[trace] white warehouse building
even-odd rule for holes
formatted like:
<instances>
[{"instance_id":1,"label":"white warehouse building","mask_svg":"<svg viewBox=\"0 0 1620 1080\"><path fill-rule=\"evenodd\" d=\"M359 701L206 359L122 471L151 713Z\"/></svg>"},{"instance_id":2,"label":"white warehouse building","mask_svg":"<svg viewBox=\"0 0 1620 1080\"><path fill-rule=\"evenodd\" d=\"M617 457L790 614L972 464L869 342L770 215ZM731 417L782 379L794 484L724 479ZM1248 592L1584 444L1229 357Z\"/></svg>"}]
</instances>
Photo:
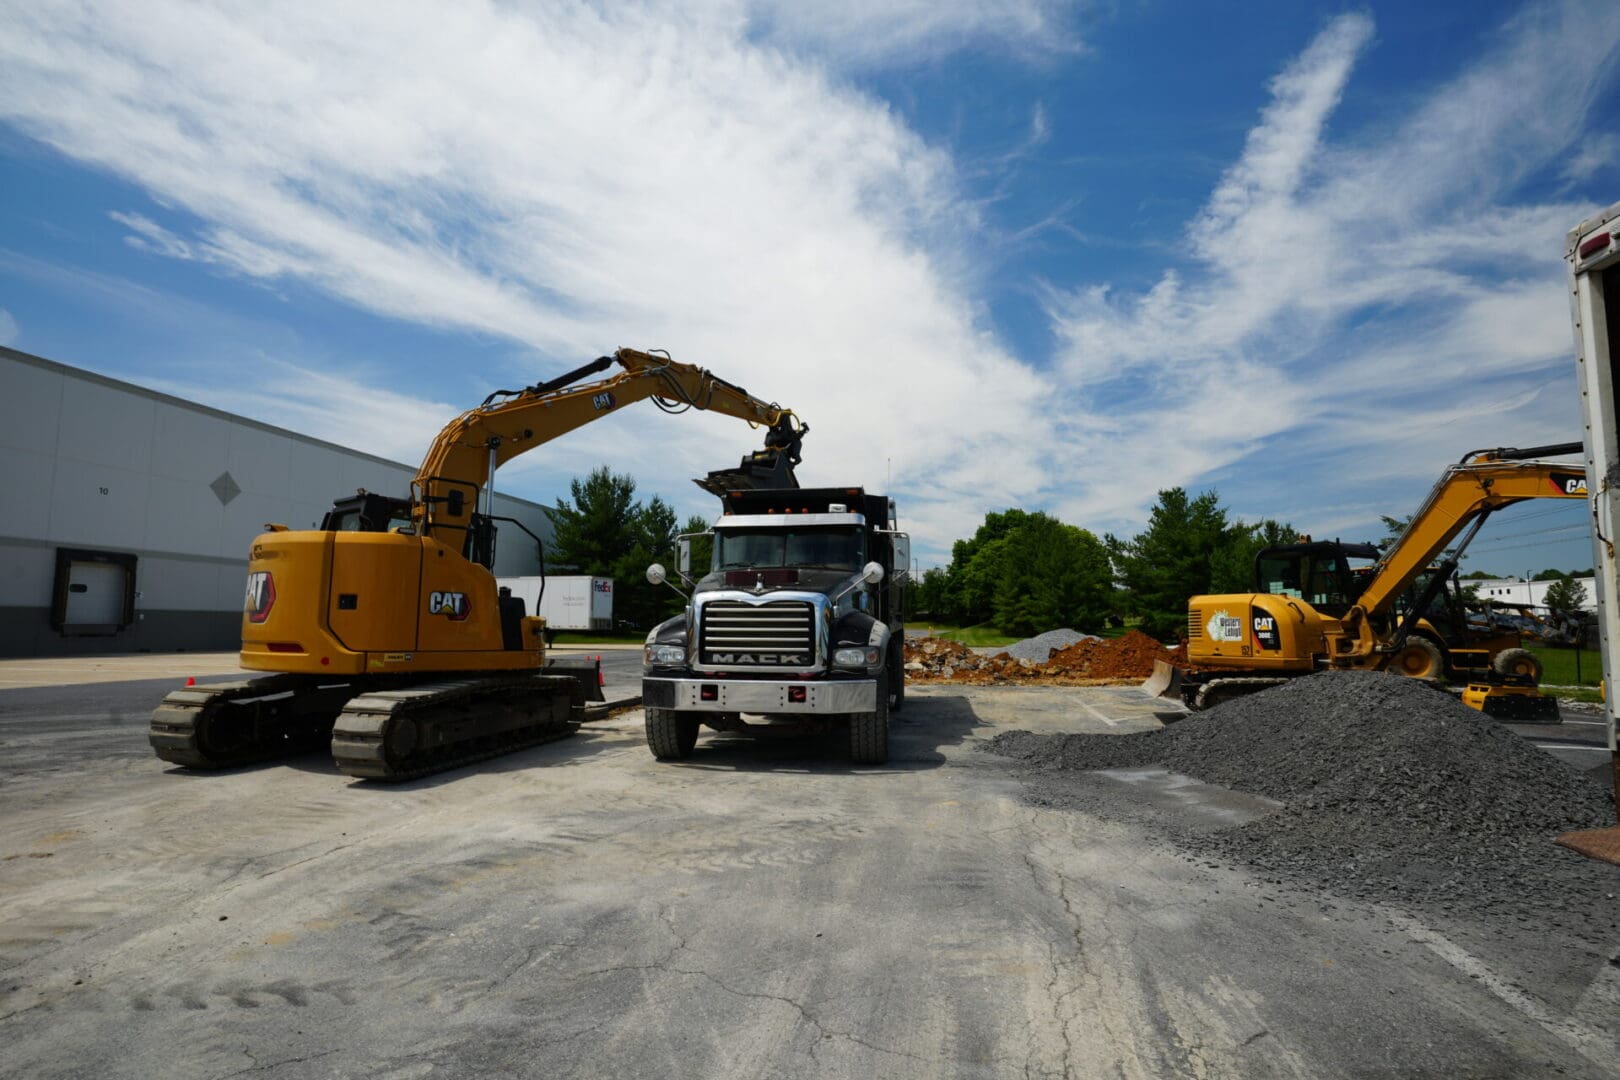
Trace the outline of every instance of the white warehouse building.
<instances>
[{"instance_id":1,"label":"white warehouse building","mask_svg":"<svg viewBox=\"0 0 1620 1080\"><path fill-rule=\"evenodd\" d=\"M1505 604L1517 604L1544 608L1546 593L1555 582L1551 580L1532 581L1513 578L1501 579L1465 579L1465 584L1475 586L1479 597L1484 600ZM1573 578L1574 582L1583 587L1587 598L1582 610L1592 611L1596 609L1595 581L1592 576Z\"/></svg>"},{"instance_id":2,"label":"white warehouse building","mask_svg":"<svg viewBox=\"0 0 1620 1080\"><path fill-rule=\"evenodd\" d=\"M317 527L333 500L361 489L404 497L416 468L0 346L0 475L6 476L6 519L0 523L0 657L177 650L232 650L239 646L248 547L269 521L300 528ZM495 572L502 577L539 574L540 553L518 529L502 529ZM496 514L518 520L549 543L553 530L541 505L496 493Z\"/></svg>"}]
</instances>

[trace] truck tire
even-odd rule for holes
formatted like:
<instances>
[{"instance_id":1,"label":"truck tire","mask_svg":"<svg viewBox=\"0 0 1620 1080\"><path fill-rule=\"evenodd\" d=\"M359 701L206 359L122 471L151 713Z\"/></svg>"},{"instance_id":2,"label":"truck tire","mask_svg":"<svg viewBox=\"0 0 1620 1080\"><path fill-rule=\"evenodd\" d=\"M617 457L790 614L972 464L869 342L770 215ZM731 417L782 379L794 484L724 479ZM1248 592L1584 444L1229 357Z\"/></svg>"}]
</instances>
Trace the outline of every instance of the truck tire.
<instances>
[{"instance_id":1,"label":"truck tire","mask_svg":"<svg viewBox=\"0 0 1620 1080\"><path fill-rule=\"evenodd\" d=\"M889 689L888 693L889 709L891 713L900 711L904 704L905 692L905 676L903 643L897 642L891 647L891 655L888 670Z\"/></svg>"},{"instance_id":2,"label":"truck tire","mask_svg":"<svg viewBox=\"0 0 1620 1080\"><path fill-rule=\"evenodd\" d=\"M644 708L646 742L657 760L677 760L687 758L694 748L698 736L699 722L695 716L661 708Z\"/></svg>"},{"instance_id":3,"label":"truck tire","mask_svg":"<svg viewBox=\"0 0 1620 1080\"><path fill-rule=\"evenodd\" d=\"M1391 656L1386 668L1390 672L1413 678L1438 679L1443 677L1446 665L1444 656L1435 642L1423 637L1414 636L1407 639L1400 649Z\"/></svg>"},{"instance_id":4,"label":"truck tire","mask_svg":"<svg viewBox=\"0 0 1620 1080\"><path fill-rule=\"evenodd\" d=\"M1543 665L1535 655L1523 648L1511 648L1498 653L1492 660L1492 668L1497 674L1507 676L1511 675L1528 676L1533 681L1539 684L1543 673Z\"/></svg>"},{"instance_id":5,"label":"truck tire","mask_svg":"<svg viewBox=\"0 0 1620 1080\"><path fill-rule=\"evenodd\" d=\"M855 764L879 765L886 762L888 755L888 731L889 697L887 673L880 673L876 690L875 711L851 714L849 721L850 757Z\"/></svg>"}]
</instances>

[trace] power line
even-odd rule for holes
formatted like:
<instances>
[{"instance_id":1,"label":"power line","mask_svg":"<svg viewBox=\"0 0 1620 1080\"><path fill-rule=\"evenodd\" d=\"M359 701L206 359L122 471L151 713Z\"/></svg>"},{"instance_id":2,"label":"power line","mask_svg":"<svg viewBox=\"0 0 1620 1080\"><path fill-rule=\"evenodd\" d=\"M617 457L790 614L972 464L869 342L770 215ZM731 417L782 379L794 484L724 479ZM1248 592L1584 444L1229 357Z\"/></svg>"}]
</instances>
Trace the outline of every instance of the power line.
<instances>
[{"instance_id":1,"label":"power line","mask_svg":"<svg viewBox=\"0 0 1620 1080\"><path fill-rule=\"evenodd\" d=\"M1571 536L1563 539L1535 541L1529 543L1492 548L1486 553L1494 555L1500 552L1528 548L1545 547L1552 544L1572 542L1580 538L1575 536ZM1470 547L1468 554L1474 554L1474 548Z\"/></svg>"},{"instance_id":2,"label":"power line","mask_svg":"<svg viewBox=\"0 0 1620 1080\"><path fill-rule=\"evenodd\" d=\"M1479 543L1476 547L1488 547L1493 546L1505 540L1522 538L1521 537L1573 531L1590 531L1590 525L1585 522L1581 523L1503 534Z\"/></svg>"}]
</instances>

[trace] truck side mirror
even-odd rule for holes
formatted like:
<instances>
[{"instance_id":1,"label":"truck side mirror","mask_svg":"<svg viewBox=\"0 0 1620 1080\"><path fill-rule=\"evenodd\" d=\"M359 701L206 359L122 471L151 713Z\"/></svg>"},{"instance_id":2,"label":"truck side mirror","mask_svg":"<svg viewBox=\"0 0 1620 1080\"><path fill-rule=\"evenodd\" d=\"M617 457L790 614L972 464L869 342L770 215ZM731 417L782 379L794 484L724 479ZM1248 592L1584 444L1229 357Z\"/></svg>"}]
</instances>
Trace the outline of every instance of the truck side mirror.
<instances>
[{"instance_id":1,"label":"truck side mirror","mask_svg":"<svg viewBox=\"0 0 1620 1080\"><path fill-rule=\"evenodd\" d=\"M893 563L895 570L895 578L898 583L910 580L911 558L909 540L909 535L902 533L897 533L892 536L893 554Z\"/></svg>"},{"instance_id":2,"label":"truck side mirror","mask_svg":"<svg viewBox=\"0 0 1620 1080\"><path fill-rule=\"evenodd\" d=\"M884 567L874 560L866 564L861 573L861 580L867 584L875 584L881 581L885 575Z\"/></svg>"},{"instance_id":3,"label":"truck side mirror","mask_svg":"<svg viewBox=\"0 0 1620 1080\"><path fill-rule=\"evenodd\" d=\"M667 578L667 572L664 566L658 563L653 563L647 568L646 575L648 582L654 585L663 584Z\"/></svg>"},{"instance_id":4,"label":"truck side mirror","mask_svg":"<svg viewBox=\"0 0 1620 1080\"><path fill-rule=\"evenodd\" d=\"M689 577L691 570L691 539L686 536L680 536L677 542L677 549L678 557L677 562L678 570L683 577Z\"/></svg>"}]
</instances>

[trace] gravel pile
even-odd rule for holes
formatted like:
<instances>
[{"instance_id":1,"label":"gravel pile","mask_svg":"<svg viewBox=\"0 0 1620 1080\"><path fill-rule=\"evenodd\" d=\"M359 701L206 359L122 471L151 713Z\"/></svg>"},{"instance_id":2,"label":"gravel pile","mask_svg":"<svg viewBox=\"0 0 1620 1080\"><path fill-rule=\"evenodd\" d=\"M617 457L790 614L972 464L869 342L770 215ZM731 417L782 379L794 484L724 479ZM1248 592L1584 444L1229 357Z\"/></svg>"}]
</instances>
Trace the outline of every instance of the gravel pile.
<instances>
[{"instance_id":1,"label":"gravel pile","mask_svg":"<svg viewBox=\"0 0 1620 1080\"><path fill-rule=\"evenodd\" d=\"M1620 905L1604 896L1620 891L1620 872L1551 845L1559 831L1614 823L1613 799L1603 787L1446 694L1399 676L1359 672L1325 672L1221 705L1169 728L1140 734L1040 736L1018 731L996 736L988 748L1041 769L1070 770L1156 766L1283 802L1283 809L1239 827L1176 838L1198 850L1230 856L1261 869L1335 888L1355 897L1441 906L1460 913L1544 911L1549 905L1620 913Z\"/></svg>"},{"instance_id":2,"label":"gravel pile","mask_svg":"<svg viewBox=\"0 0 1620 1080\"><path fill-rule=\"evenodd\" d=\"M1048 660L1052 652L1059 650L1083 640L1098 640L1095 635L1082 634L1069 628L1061 628L1024 639L1007 647L1005 652L1016 659L1042 663Z\"/></svg>"}]
</instances>

